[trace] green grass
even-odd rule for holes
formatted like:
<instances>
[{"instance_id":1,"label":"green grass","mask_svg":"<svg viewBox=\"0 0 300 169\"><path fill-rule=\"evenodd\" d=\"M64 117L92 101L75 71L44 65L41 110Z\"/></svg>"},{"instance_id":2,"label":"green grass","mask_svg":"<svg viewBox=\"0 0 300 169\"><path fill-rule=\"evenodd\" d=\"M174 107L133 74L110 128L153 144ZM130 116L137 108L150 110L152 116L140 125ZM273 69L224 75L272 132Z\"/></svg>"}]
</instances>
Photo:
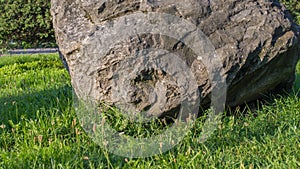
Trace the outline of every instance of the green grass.
<instances>
[{"instance_id":1,"label":"green grass","mask_svg":"<svg viewBox=\"0 0 300 169\"><path fill-rule=\"evenodd\" d=\"M270 105L264 106L257 111L255 117L249 113L245 115L227 116L223 117L223 123L219 125L217 131L203 144L196 142L202 127L201 118L183 140L171 150L165 153L144 159L127 159L110 153L93 142L83 130L77 119L73 104L72 91L69 75L64 69L57 55L33 55L29 56L0 57L0 168L146 168L269 168L300 168L300 100L297 92L287 97L278 98ZM298 65L298 73L295 91L299 91L300 79L300 65Z\"/></svg>"}]
</instances>

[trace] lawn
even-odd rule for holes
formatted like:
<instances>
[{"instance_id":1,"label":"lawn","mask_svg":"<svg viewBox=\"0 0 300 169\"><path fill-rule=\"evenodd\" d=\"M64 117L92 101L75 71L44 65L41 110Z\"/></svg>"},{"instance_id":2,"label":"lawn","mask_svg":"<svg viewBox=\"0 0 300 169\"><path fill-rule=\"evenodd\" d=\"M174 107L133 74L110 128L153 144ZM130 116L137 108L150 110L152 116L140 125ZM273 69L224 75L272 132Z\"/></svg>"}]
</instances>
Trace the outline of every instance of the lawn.
<instances>
[{"instance_id":1,"label":"lawn","mask_svg":"<svg viewBox=\"0 0 300 169\"><path fill-rule=\"evenodd\" d=\"M223 117L222 123L210 138L205 143L198 143L197 140L202 124L200 119L186 136L183 141L168 152L148 158L130 159L112 154L92 141L84 131L78 121L73 105L72 89L69 76L56 54L44 55L12 56L0 57L0 168L101 168L193 168L300 168L300 100L299 96L300 80L300 63L298 67L298 76L294 91L289 96L276 99L273 103L263 106L255 112L249 112L242 115L228 115Z\"/></svg>"}]
</instances>

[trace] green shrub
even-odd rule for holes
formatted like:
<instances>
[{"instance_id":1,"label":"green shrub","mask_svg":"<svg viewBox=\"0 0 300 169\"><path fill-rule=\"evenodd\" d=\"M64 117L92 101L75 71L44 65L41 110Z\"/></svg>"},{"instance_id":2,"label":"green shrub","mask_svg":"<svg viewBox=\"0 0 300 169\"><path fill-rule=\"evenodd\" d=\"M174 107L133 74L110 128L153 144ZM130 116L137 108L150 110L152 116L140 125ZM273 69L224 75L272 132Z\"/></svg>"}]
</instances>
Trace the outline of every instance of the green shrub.
<instances>
[{"instance_id":1,"label":"green shrub","mask_svg":"<svg viewBox=\"0 0 300 169\"><path fill-rule=\"evenodd\" d=\"M300 26L300 1L298 0L278 0L283 3L291 13L293 15L295 22L297 22Z\"/></svg>"},{"instance_id":2,"label":"green shrub","mask_svg":"<svg viewBox=\"0 0 300 169\"><path fill-rule=\"evenodd\" d=\"M19 48L42 47L49 47L55 45L55 41L54 32L52 26L52 21L50 13L50 0L0 0L0 7L1 11L0 16L0 49L7 48Z\"/></svg>"}]
</instances>

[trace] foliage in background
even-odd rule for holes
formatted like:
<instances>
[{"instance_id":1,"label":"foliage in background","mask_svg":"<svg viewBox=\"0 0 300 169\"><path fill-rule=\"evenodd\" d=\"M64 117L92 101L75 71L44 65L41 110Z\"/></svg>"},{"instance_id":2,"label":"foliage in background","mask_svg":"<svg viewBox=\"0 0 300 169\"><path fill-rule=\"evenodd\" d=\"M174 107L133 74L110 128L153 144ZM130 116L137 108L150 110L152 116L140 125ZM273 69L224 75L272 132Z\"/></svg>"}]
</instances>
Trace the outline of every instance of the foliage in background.
<instances>
[{"instance_id":1,"label":"foliage in background","mask_svg":"<svg viewBox=\"0 0 300 169\"><path fill-rule=\"evenodd\" d=\"M0 0L0 10L1 8L0 17L0 49L11 48L20 48L43 47L51 47L55 46L55 40L54 33L52 25L52 20L50 12L50 0Z\"/></svg>"},{"instance_id":2,"label":"foliage in background","mask_svg":"<svg viewBox=\"0 0 300 169\"><path fill-rule=\"evenodd\" d=\"M294 18L295 22L297 22L300 26L300 1L298 0L278 0L283 3L284 3L288 10L290 11Z\"/></svg>"}]
</instances>

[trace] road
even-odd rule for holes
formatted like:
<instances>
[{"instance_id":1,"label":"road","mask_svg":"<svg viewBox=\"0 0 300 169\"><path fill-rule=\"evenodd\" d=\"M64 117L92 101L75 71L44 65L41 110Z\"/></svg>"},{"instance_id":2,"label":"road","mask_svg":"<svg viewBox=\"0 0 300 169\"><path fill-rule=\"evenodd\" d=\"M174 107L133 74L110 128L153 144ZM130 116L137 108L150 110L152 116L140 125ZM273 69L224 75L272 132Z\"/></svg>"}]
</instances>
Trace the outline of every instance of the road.
<instances>
[{"instance_id":1,"label":"road","mask_svg":"<svg viewBox=\"0 0 300 169\"><path fill-rule=\"evenodd\" d=\"M56 53L58 52L58 48L38 48L36 49L22 49L8 50L7 54L6 54L1 55L0 53L0 56L15 55L22 54L41 54L52 53Z\"/></svg>"}]
</instances>

